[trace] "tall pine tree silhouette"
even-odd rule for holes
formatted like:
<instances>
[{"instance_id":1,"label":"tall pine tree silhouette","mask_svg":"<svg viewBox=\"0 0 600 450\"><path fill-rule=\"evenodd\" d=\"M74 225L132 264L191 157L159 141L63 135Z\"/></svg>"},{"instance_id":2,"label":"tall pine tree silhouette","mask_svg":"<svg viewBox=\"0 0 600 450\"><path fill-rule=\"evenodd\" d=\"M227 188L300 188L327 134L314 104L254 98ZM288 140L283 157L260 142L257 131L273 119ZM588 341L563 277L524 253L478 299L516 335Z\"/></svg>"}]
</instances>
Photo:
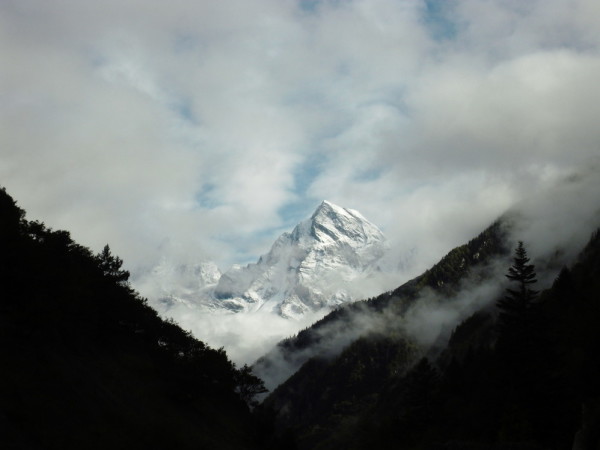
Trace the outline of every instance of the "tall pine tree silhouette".
<instances>
[{"instance_id":1,"label":"tall pine tree silhouette","mask_svg":"<svg viewBox=\"0 0 600 450\"><path fill-rule=\"evenodd\" d=\"M97 264L102 271L104 276L118 283L123 285L127 284L130 274L128 270L122 270L123 260L117 256L114 256L111 252L109 245L107 243L103 249L96 257Z\"/></svg>"},{"instance_id":2,"label":"tall pine tree silhouette","mask_svg":"<svg viewBox=\"0 0 600 450\"><path fill-rule=\"evenodd\" d=\"M498 325L498 339L496 345L499 376L499 385L504 399L498 427L501 440L516 441L532 439L535 434L537 409L535 405L539 404L539 386L535 383L540 374L540 369L535 360L539 345L539 323L535 299L538 293L531 288L536 281L535 267L531 264L523 243L519 241L514 253L513 263L506 275L511 282L503 298L496 303L499 310Z\"/></svg>"},{"instance_id":3,"label":"tall pine tree silhouette","mask_svg":"<svg viewBox=\"0 0 600 450\"><path fill-rule=\"evenodd\" d=\"M517 248L515 250L514 264L509 269L506 277L513 281L518 283L518 290L507 289L507 297L527 305L535 298L538 292L529 288L528 286L537 282L535 270L535 266L531 264L528 264L530 260L527 255L523 242L519 241Z\"/></svg>"},{"instance_id":4,"label":"tall pine tree silhouette","mask_svg":"<svg viewBox=\"0 0 600 450\"><path fill-rule=\"evenodd\" d=\"M508 270L506 276L511 282L511 287L507 288L504 298L496 302L499 309L498 326L498 339L496 345L497 352L507 387L518 393L522 398L533 389L534 381L541 369L539 358L543 345L544 326L536 299L538 291L532 289L532 285L537 282L535 268L530 262L523 242L519 242L514 254L513 264Z\"/></svg>"},{"instance_id":5,"label":"tall pine tree silhouette","mask_svg":"<svg viewBox=\"0 0 600 450\"><path fill-rule=\"evenodd\" d=\"M512 282L516 284L516 288L507 288L505 297L496 303L500 311L499 320L499 326L500 338L521 339L525 338L531 323L533 304L538 292L530 287L537 282L535 268L534 264L529 264L529 257L522 241L519 241L515 253L513 265L509 268L506 277ZM520 344L526 344L522 340Z\"/></svg>"}]
</instances>

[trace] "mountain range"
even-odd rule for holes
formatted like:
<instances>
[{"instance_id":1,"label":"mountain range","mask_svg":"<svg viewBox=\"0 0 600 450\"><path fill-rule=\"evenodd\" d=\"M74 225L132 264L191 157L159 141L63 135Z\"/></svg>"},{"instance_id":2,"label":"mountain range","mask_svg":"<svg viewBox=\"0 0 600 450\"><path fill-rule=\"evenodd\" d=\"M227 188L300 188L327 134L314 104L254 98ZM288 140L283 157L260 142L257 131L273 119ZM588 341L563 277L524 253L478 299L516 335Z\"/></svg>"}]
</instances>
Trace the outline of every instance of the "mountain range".
<instances>
[{"instance_id":1,"label":"mountain range","mask_svg":"<svg viewBox=\"0 0 600 450\"><path fill-rule=\"evenodd\" d=\"M520 300L509 309L503 301L507 287L506 275L520 263L518 252L511 261L512 234L523 230L518 217L506 215L465 245L455 248L430 269L397 288L372 299L344 305L294 336L279 343L273 350L255 363L253 370L273 389L262 405L274 413L279 431L294 434L300 449L360 449L373 448L510 450L515 449L540 450L566 448L595 450L600 442L600 384L600 337L597 326L600 315L599 291L600 257L600 230L595 232L588 244L568 268L565 264L563 244L557 242L536 259L537 276L550 286L540 293L534 289L523 306ZM521 265L531 261L524 256Z\"/></svg>"},{"instance_id":2,"label":"mountain range","mask_svg":"<svg viewBox=\"0 0 600 450\"><path fill-rule=\"evenodd\" d=\"M596 450L600 444L600 229L600 209L571 201L558 212L559 196L552 196L552 206L507 213L469 242L450 251L430 269L398 287L367 300L340 304L316 323L280 343L251 367L236 368L223 349L215 351L170 320L164 320L129 286L122 259L112 255L108 246L98 255L73 241L67 231L53 231L40 222L25 220L25 214L2 189L0 193L0 354L5 368L0 373L0 444L3 448L53 449L96 448L334 449L533 450ZM294 240L312 243L300 253L311 269L309 248L327 247L347 238L345 232L360 215L323 203L313 217L280 239L286 245ZM185 293L217 286L222 278L211 265L168 267L161 269L183 278L191 275L202 281L179 288ZM290 261L288 252L271 251L253 267L277 267L274 261ZM356 272L374 271L382 257L375 257L365 264L352 266ZM362 245L347 254L379 255L374 246ZM260 405L254 399L265 390L258 374L272 390ZM241 284L240 291L225 290L223 298L242 292L241 300L252 284Z\"/></svg>"},{"instance_id":3,"label":"mountain range","mask_svg":"<svg viewBox=\"0 0 600 450\"><path fill-rule=\"evenodd\" d=\"M309 219L300 223L290 232L283 233L274 243L269 252L261 256L257 262L243 266L236 265L222 274L214 263L204 262L199 264L174 266L164 262L154 269L152 275L154 283L159 285L159 301L165 309L180 304L209 311L225 311L237 313L264 311L272 312L286 318L300 318L306 313L327 309L362 298L366 298L384 290L380 282L382 276L392 271L394 266L386 258L389 246L383 233L357 211L340 207L328 201L323 201Z\"/></svg>"}]
</instances>

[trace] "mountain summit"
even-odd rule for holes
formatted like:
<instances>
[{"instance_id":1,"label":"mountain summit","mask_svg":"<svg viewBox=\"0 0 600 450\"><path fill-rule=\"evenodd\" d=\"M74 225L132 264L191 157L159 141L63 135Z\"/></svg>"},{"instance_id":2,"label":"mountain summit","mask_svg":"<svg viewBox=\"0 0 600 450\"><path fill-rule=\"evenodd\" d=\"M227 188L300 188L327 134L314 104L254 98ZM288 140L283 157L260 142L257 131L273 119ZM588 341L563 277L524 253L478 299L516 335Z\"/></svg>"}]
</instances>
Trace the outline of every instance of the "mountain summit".
<instances>
[{"instance_id":1,"label":"mountain summit","mask_svg":"<svg viewBox=\"0 0 600 450\"><path fill-rule=\"evenodd\" d=\"M253 311L265 308L287 318L297 318L308 312L330 307L356 299L365 294L360 283L379 270L377 263L387 250L386 238L380 230L357 211L340 207L328 201L323 201L310 218L297 225L291 233L284 233L277 239L268 253L260 257L259 262L242 267L235 266L221 276L214 292L215 300L223 307L238 311Z\"/></svg>"},{"instance_id":2,"label":"mountain summit","mask_svg":"<svg viewBox=\"0 0 600 450\"><path fill-rule=\"evenodd\" d=\"M324 200L308 221L303 222L296 227L292 233L293 237L298 236L308 228L313 239L325 245L332 244L336 242L344 242L357 250L367 248L373 244L385 242L385 238L380 230L366 219L357 211L340 207L332 203Z\"/></svg>"},{"instance_id":3,"label":"mountain summit","mask_svg":"<svg viewBox=\"0 0 600 450\"><path fill-rule=\"evenodd\" d=\"M289 233L282 234L274 243L269 252L260 257L257 262L246 266L234 266L222 275L215 269L210 272L211 278L196 280L200 275L196 267L177 266L169 268L165 261L153 271L153 291L160 295L159 303L167 310L177 305L210 310L235 312L270 311L287 318L297 318L310 311L315 311L368 296L381 291L381 286L372 278L379 270L378 263L387 250L386 239L382 232L357 211L340 207L324 200L310 218L300 223ZM197 267L217 267L205 262Z\"/></svg>"},{"instance_id":4,"label":"mountain summit","mask_svg":"<svg viewBox=\"0 0 600 450\"><path fill-rule=\"evenodd\" d=\"M214 312L230 312L237 313L262 311L275 313L285 318L300 318L306 313L334 307L341 304L375 295L386 289L391 269L383 260L389 248L384 234L357 211L340 207L328 201L323 201L309 219L301 222L290 232L283 233L273 244L269 252L261 256L257 262L245 266L235 265L222 275L214 263L205 262L193 265L174 265L170 262L164 261L152 271L152 278L146 282L147 292L152 292L160 309L165 312L180 306Z\"/></svg>"}]
</instances>

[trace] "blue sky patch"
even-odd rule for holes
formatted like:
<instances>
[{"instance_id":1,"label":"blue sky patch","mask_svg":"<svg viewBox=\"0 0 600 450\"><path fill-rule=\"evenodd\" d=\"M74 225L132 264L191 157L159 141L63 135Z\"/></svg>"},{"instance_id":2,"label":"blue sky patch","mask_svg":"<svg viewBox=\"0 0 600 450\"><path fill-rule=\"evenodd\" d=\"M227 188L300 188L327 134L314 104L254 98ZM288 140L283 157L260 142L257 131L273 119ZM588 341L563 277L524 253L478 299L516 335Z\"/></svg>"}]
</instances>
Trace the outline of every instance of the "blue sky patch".
<instances>
[{"instance_id":1,"label":"blue sky patch","mask_svg":"<svg viewBox=\"0 0 600 450\"><path fill-rule=\"evenodd\" d=\"M172 108L180 118L195 125L199 125L193 113L192 104L190 100L181 99L173 104Z\"/></svg>"},{"instance_id":2,"label":"blue sky patch","mask_svg":"<svg viewBox=\"0 0 600 450\"><path fill-rule=\"evenodd\" d=\"M205 183L200 191L195 194L195 200L198 206L204 209L214 209L222 204L217 198L215 194L215 190L216 186L212 183Z\"/></svg>"},{"instance_id":3,"label":"blue sky patch","mask_svg":"<svg viewBox=\"0 0 600 450\"><path fill-rule=\"evenodd\" d=\"M454 9L455 1L453 0L425 0L425 7L423 11L423 19L433 37L437 40L450 40L455 38L458 33L458 25L453 18L452 11Z\"/></svg>"},{"instance_id":4,"label":"blue sky patch","mask_svg":"<svg viewBox=\"0 0 600 450\"><path fill-rule=\"evenodd\" d=\"M305 159L303 163L298 166L294 174L294 188L293 192L299 200L285 204L278 212L286 226L293 226L308 217L323 199L315 199L307 196L307 192L311 185L321 172L327 161L327 156L319 153L314 153Z\"/></svg>"},{"instance_id":5,"label":"blue sky patch","mask_svg":"<svg viewBox=\"0 0 600 450\"><path fill-rule=\"evenodd\" d=\"M301 9L306 12L314 13L317 9L320 2L320 0L300 0L299 4Z\"/></svg>"}]
</instances>

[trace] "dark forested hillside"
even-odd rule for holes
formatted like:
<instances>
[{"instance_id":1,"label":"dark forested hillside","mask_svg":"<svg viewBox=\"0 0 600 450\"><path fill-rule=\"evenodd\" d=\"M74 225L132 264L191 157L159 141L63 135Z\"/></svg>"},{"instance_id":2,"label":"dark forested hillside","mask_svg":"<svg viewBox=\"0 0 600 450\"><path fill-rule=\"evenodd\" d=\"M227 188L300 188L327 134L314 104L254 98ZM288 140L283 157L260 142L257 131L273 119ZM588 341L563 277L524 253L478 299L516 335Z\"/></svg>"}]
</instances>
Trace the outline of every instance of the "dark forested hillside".
<instances>
[{"instance_id":1,"label":"dark forested hillside","mask_svg":"<svg viewBox=\"0 0 600 450\"><path fill-rule=\"evenodd\" d=\"M72 241L68 232L48 229L44 224L25 220L25 214L3 189L0 194L0 449L147 449L294 449L459 449L482 450L525 449L599 450L600 441L600 232L595 233L575 264L563 268L550 288L541 292L525 245L520 243L510 259L500 221L464 246L456 248L425 274L377 298L344 306L282 344L256 366L265 373L295 373L252 412L249 405L264 386L247 368L237 369L222 350L211 349L171 322L162 320L128 285L128 274L107 245L98 255ZM460 304L461 298L480 284L491 284L499 278L509 289L483 292L494 296L462 316L462 321L442 339L424 343L415 331L407 332L413 307L427 301L429 310L437 314L449 305Z\"/></svg>"},{"instance_id":2,"label":"dark forested hillside","mask_svg":"<svg viewBox=\"0 0 600 450\"><path fill-rule=\"evenodd\" d=\"M539 294L520 279L497 304L500 312L496 321L480 311L457 327L442 359L417 365L404 377L388 384L375 406L364 413L355 433L350 436L340 436L334 446L321 448L362 448L551 449L598 449L600 442L600 279L600 235L596 232L575 265L562 271L551 288ZM507 306L507 301L516 300L520 305ZM513 265L506 275L512 279ZM489 339L490 333L495 334L495 339Z\"/></svg>"},{"instance_id":3,"label":"dark forested hillside","mask_svg":"<svg viewBox=\"0 0 600 450\"><path fill-rule=\"evenodd\" d=\"M296 430L299 444L304 448L309 448L328 440L334 435L352 430L364 410L369 409L377 398L381 387L390 379L404 374L419 354L419 349L408 340L374 333L355 340L336 358L313 357L267 399L264 405L279 412L278 418L280 427Z\"/></svg>"},{"instance_id":4,"label":"dark forested hillside","mask_svg":"<svg viewBox=\"0 0 600 450\"><path fill-rule=\"evenodd\" d=\"M388 335L397 335L399 331L399 319L407 310L425 292L429 292L445 301L456 296L463 281L468 278L476 283L491 276L488 265L493 258L507 254L504 225L501 220L493 224L478 236L466 244L456 248L450 252L428 271L394 290L383 294L375 298L344 305L330 313L307 329L301 331L295 336L279 343L276 348L259 360L254 366L253 370L275 387L298 369L312 357L336 356L346 346L364 334L381 333ZM402 340L407 339L403 333Z\"/></svg>"},{"instance_id":5,"label":"dark forested hillside","mask_svg":"<svg viewBox=\"0 0 600 450\"><path fill-rule=\"evenodd\" d=\"M412 348L407 340L364 336L345 349L340 356L327 359L312 359L267 399L266 403L278 411L281 427L295 430L300 448L313 449L495 449L551 449L598 450L600 443L600 234L596 232L573 266L562 270L551 288L539 293L536 289L536 273L522 244L516 249L512 265L508 264L505 272L509 285L505 294L496 299L495 307L478 310L455 328L444 350L419 359L419 352L377 351L387 346L395 349ZM398 356L405 362L398 365Z\"/></svg>"},{"instance_id":6,"label":"dark forested hillside","mask_svg":"<svg viewBox=\"0 0 600 450\"><path fill-rule=\"evenodd\" d=\"M296 430L301 448L310 448L332 439L332 435L352 433L363 411L371 409L380 398L382 386L405 375L406 371L428 352L429 348L418 343L406 332L404 314L426 293L437 301L452 302L460 291L461 283L468 279L475 283L493 276L488 264L494 257L505 255L503 222L496 222L470 242L453 250L427 272L392 291L373 299L344 306L334 311L295 337L282 342L269 354L256 363L255 371L270 381L273 374L298 371L267 398L264 405L278 411L279 426Z\"/></svg>"},{"instance_id":7,"label":"dark forested hillside","mask_svg":"<svg viewBox=\"0 0 600 450\"><path fill-rule=\"evenodd\" d=\"M39 222L29 222L10 196L2 189L0 195L0 325L0 449L131 449L135 448L194 449L247 449L269 447L261 431L264 427L251 415L247 403L261 388L261 382L246 369L237 370L222 350L211 349L171 322L164 322L127 284L128 273L121 268L122 261L111 253L108 246L98 255L75 243L66 231L52 231Z\"/></svg>"}]
</instances>

